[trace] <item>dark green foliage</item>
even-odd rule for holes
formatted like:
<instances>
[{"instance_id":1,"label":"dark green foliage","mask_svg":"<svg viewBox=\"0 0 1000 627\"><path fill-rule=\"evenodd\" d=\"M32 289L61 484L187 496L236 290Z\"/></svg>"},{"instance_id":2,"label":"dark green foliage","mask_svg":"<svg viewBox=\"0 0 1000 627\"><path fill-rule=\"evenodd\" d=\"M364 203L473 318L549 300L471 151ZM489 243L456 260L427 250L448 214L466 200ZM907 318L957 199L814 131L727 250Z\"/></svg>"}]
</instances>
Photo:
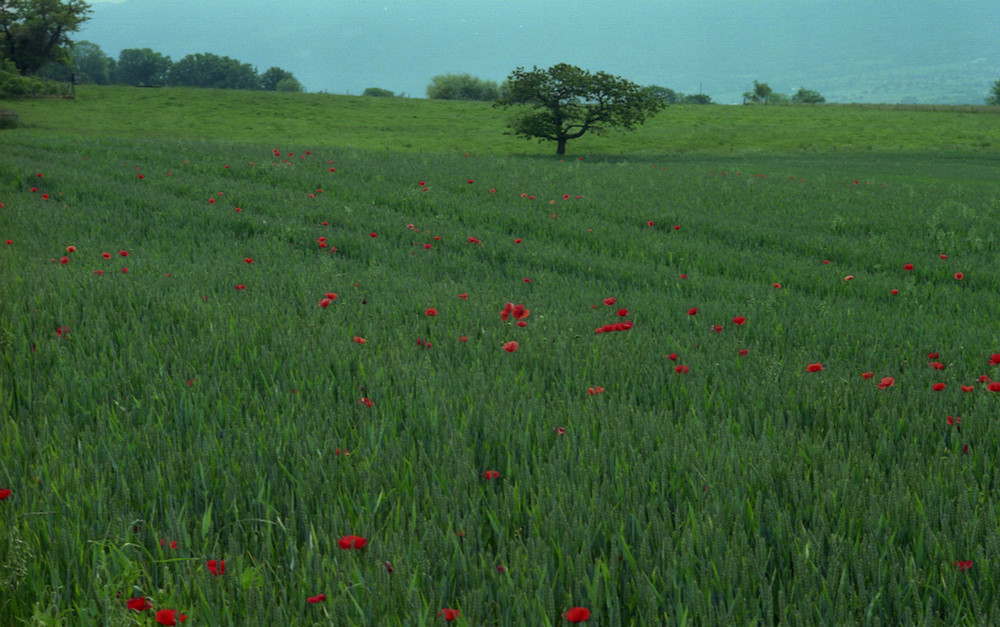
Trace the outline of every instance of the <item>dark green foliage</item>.
<instances>
[{"instance_id":1,"label":"dark green foliage","mask_svg":"<svg viewBox=\"0 0 1000 627\"><path fill-rule=\"evenodd\" d=\"M186 56L172 65L167 78L168 84L175 86L253 90L261 89L261 80L253 66L225 56L221 56L210 53L197 53Z\"/></svg>"},{"instance_id":2,"label":"dark green foliage","mask_svg":"<svg viewBox=\"0 0 1000 627\"><path fill-rule=\"evenodd\" d=\"M755 80L753 84L753 90L743 93L743 104L768 104L773 92L772 88L766 83L761 83Z\"/></svg>"},{"instance_id":3,"label":"dark green foliage","mask_svg":"<svg viewBox=\"0 0 1000 627\"><path fill-rule=\"evenodd\" d=\"M427 88L427 96L432 99L451 100L470 100L491 101L499 98L500 92L497 82L482 79L468 74L447 74L434 76Z\"/></svg>"},{"instance_id":4,"label":"dark green foliage","mask_svg":"<svg viewBox=\"0 0 1000 627\"><path fill-rule=\"evenodd\" d=\"M650 85L645 88L651 97L660 99L667 104L677 104L682 102L684 98L684 94L668 88L657 85Z\"/></svg>"},{"instance_id":5,"label":"dark green foliage","mask_svg":"<svg viewBox=\"0 0 1000 627\"><path fill-rule=\"evenodd\" d=\"M382 88L374 87L370 87L363 90L362 96L371 97L395 97L395 93L390 90Z\"/></svg>"},{"instance_id":6,"label":"dark green foliage","mask_svg":"<svg viewBox=\"0 0 1000 627\"><path fill-rule=\"evenodd\" d=\"M986 104L991 105L1000 105L1000 78L992 84L990 96L986 100Z\"/></svg>"},{"instance_id":7,"label":"dark green foliage","mask_svg":"<svg viewBox=\"0 0 1000 627\"><path fill-rule=\"evenodd\" d=\"M826 102L825 98L817 91L801 88L791 97L791 103L802 104L820 104Z\"/></svg>"},{"instance_id":8,"label":"dark green foliage","mask_svg":"<svg viewBox=\"0 0 1000 627\"><path fill-rule=\"evenodd\" d=\"M11 60L21 74L34 74L50 63L68 64L70 60L68 49L71 43L70 35L79 30L81 24L88 19L89 5L82 0L0 0L0 56Z\"/></svg>"},{"instance_id":9,"label":"dark green foliage","mask_svg":"<svg viewBox=\"0 0 1000 627\"><path fill-rule=\"evenodd\" d=\"M556 142L558 155L564 155L567 141L581 137L589 132L600 134L616 128L631 130L667 105L665 101L648 90L620 77L603 72L593 73L565 63L552 66L546 70L535 67L531 70L517 68L505 82L506 94L494 105L505 108L515 107L518 111L509 123L510 133L523 138Z\"/></svg>"},{"instance_id":10,"label":"dark green foliage","mask_svg":"<svg viewBox=\"0 0 1000 627\"><path fill-rule=\"evenodd\" d=\"M173 66L170 58L148 48L142 49L124 49L120 52L118 61L116 65L114 78L116 83L136 86L141 85L152 85L161 86L166 84L168 74Z\"/></svg>"},{"instance_id":11,"label":"dark green foliage","mask_svg":"<svg viewBox=\"0 0 1000 627\"><path fill-rule=\"evenodd\" d=\"M692 94L688 95L685 95L682 102L685 104L708 105L714 103L711 97L706 94Z\"/></svg>"},{"instance_id":12,"label":"dark green foliage","mask_svg":"<svg viewBox=\"0 0 1000 627\"><path fill-rule=\"evenodd\" d=\"M260 89L267 91L275 91L298 92L303 91L301 85L291 72L278 67L271 67L260 75ZM282 88L282 81L284 81L285 88Z\"/></svg>"}]
</instances>

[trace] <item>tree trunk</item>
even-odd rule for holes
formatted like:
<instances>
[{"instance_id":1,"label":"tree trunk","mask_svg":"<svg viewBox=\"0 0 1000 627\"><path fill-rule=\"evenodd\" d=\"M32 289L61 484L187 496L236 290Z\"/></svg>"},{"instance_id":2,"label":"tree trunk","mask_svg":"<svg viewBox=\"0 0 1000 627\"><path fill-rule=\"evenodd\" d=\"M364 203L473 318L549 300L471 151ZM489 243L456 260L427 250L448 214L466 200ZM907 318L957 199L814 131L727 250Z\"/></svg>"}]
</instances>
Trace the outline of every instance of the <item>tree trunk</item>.
<instances>
[{"instance_id":1,"label":"tree trunk","mask_svg":"<svg viewBox=\"0 0 1000 627\"><path fill-rule=\"evenodd\" d=\"M563 137L557 138L557 155L564 155L565 153L567 138Z\"/></svg>"}]
</instances>

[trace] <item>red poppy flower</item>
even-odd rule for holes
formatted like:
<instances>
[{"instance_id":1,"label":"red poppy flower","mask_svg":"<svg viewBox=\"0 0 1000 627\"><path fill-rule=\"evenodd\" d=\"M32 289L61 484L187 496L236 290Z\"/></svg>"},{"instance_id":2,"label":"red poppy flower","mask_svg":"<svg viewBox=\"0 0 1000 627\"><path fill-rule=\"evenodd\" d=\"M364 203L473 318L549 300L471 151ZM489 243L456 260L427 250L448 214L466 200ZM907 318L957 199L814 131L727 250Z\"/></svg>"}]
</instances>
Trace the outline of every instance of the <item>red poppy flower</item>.
<instances>
[{"instance_id":1,"label":"red poppy flower","mask_svg":"<svg viewBox=\"0 0 1000 627\"><path fill-rule=\"evenodd\" d=\"M38 189L37 187L33 187L29 190L33 193L37 193Z\"/></svg>"},{"instance_id":2,"label":"red poppy flower","mask_svg":"<svg viewBox=\"0 0 1000 627\"><path fill-rule=\"evenodd\" d=\"M468 243L475 244L479 244L482 242L479 239L471 236L469 236L467 240Z\"/></svg>"},{"instance_id":3,"label":"red poppy flower","mask_svg":"<svg viewBox=\"0 0 1000 627\"><path fill-rule=\"evenodd\" d=\"M959 417L955 418L951 416L947 416L947 424L950 425L956 425L956 424L960 425L961 419L961 417Z\"/></svg>"},{"instance_id":4,"label":"red poppy flower","mask_svg":"<svg viewBox=\"0 0 1000 627\"><path fill-rule=\"evenodd\" d=\"M467 337L465 336L459 336L457 340L464 343L467 342Z\"/></svg>"},{"instance_id":5,"label":"red poppy flower","mask_svg":"<svg viewBox=\"0 0 1000 627\"><path fill-rule=\"evenodd\" d=\"M180 622L183 622L187 620L188 616L177 612L176 610L170 609L162 609L157 612L154 619L159 623L168 627L176 625Z\"/></svg>"},{"instance_id":6,"label":"red poppy flower","mask_svg":"<svg viewBox=\"0 0 1000 627\"><path fill-rule=\"evenodd\" d=\"M851 281L855 278L853 275L849 275L844 278L845 281Z\"/></svg>"},{"instance_id":7,"label":"red poppy flower","mask_svg":"<svg viewBox=\"0 0 1000 627\"><path fill-rule=\"evenodd\" d=\"M904 265L904 270L907 271L912 271L914 268L913 264L912 264L909 263Z\"/></svg>"},{"instance_id":8,"label":"red poppy flower","mask_svg":"<svg viewBox=\"0 0 1000 627\"><path fill-rule=\"evenodd\" d=\"M932 352L927 355L927 358L933 360L939 359L940 355L936 352Z\"/></svg>"},{"instance_id":9,"label":"red poppy flower","mask_svg":"<svg viewBox=\"0 0 1000 627\"><path fill-rule=\"evenodd\" d=\"M987 389L992 392L1000 392L1000 382L991 382L987 385Z\"/></svg>"},{"instance_id":10,"label":"red poppy flower","mask_svg":"<svg viewBox=\"0 0 1000 627\"><path fill-rule=\"evenodd\" d=\"M432 244L428 243L426 244L424 244L423 247L425 250L429 250L432 248Z\"/></svg>"},{"instance_id":11,"label":"red poppy flower","mask_svg":"<svg viewBox=\"0 0 1000 627\"><path fill-rule=\"evenodd\" d=\"M989 383L990 381L989 377L986 375L980 375L979 380L980 383Z\"/></svg>"},{"instance_id":12,"label":"red poppy flower","mask_svg":"<svg viewBox=\"0 0 1000 627\"><path fill-rule=\"evenodd\" d=\"M123 257L127 257L129 256L129 252L125 250L121 250L120 252L119 250L119 255Z\"/></svg>"},{"instance_id":13,"label":"red poppy flower","mask_svg":"<svg viewBox=\"0 0 1000 627\"><path fill-rule=\"evenodd\" d=\"M324 298L319 301L319 307L324 308L325 308L331 304L332 300L328 298Z\"/></svg>"},{"instance_id":14,"label":"red poppy flower","mask_svg":"<svg viewBox=\"0 0 1000 627\"><path fill-rule=\"evenodd\" d=\"M678 359L678 355L675 353L671 353L667 358L672 361L676 361Z\"/></svg>"},{"instance_id":15,"label":"red poppy flower","mask_svg":"<svg viewBox=\"0 0 1000 627\"><path fill-rule=\"evenodd\" d=\"M107 260L111 259L112 257L111 253L106 252L102 252L101 254L104 259Z\"/></svg>"},{"instance_id":16,"label":"red poppy flower","mask_svg":"<svg viewBox=\"0 0 1000 627\"><path fill-rule=\"evenodd\" d=\"M346 535L338 540L338 545L342 550L353 549L362 549L368 542L366 538L354 535Z\"/></svg>"},{"instance_id":17,"label":"red poppy flower","mask_svg":"<svg viewBox=\"0 0 1000 627\"><path fill-rule=\"evenodd\" d=\"M215 559L206 561L207 568L213 575L217 576L221 575L225 573L225 560L213 560Z\"/></svg>"},{"instance_id":18,"label":"red poppy flower","mask_svg":"<svg viewBox=\"0 0 1000 627\"><path fill-rule=\"evenodd\" d=\"M245 290L245 285L243 284L237 284L235 287L236 290Z\"/></svg>"},{"instance_id":19,"label":"red poppy flower","mask_svg":"<svg viewBox=\"0 0 1000 627\"><path fill-rule=\"evenodd\" d=\"M433 308L429 308L425 311L425 315L428 316L432 317L437 315L437 310Z\"/></svg>"},{"instance_id":20,"label":"red poppy flower","mask_svg":"<svg viewBox=\"0 0 1000 627\"><path fill-rule=\"evenodd\" d=\"M565 435L566 431L564 427L554 427L552 431L558 435Z\"/></svg>"},{"instance_id":21,"label":"red poppy flower","mask_svg":"<svg viewBox=\"0 0 1000 627\"><path fill-rule=\"evenodd\" d=\"M58 337L63 338L67 336L70 330L67 326L61 326L56 329L56 333Z\"/></svg>"},{"instance_id":22,"label":"red poppy flower","mask_svg":"<svg viewBox=\"0 0 1000 627\"><path fill-rule=\"evenodd\" d=\"M527 310L521 303L512 307L510 314L517 320L522 320L530 315L530 310Z\"/></svg>"},{"instance_id":23,"label":"red poppy flower","mask_svg":"<svg viewBox=\"0 0 1000 627\"><path fill-rule=\"evenodd\" d=\"M899 291L898 289L893 289L889 292L893 295L897 295Z\"/></svg>"},{"instance_id":24,"label":"red poppy flower","mask_svg":"<svg viewBox=\"0 0 1000 627\"><path fill-rule=\"evenodd\" d=\"M991 355L988 361L989 365L1000 365L1000 353L996 353Z\"/></svg>"},{"instance_id":25,"label":"red poppy flower","mask_svg":"<svg viewBox=\"0 0 1000 627\"><path fill-rule=\"evenodd\" d=\"M938 370L942 370L945 368L944 365L939 362L933 361L935 362L929 362L928 365L934 369Z\"/></svg>"},{"instance_id":26,"label":"red poppy flower","mask_svg":"<svg viewBox=\"0 0 1000 627\"><path fill-rule=\"evenodd\" d=\"M523 240L520 238L516 238L514 241L515 244L519 244L522 243Z\"/></svg>"},{"instance_id":27,"label":"red poppy flower","mask_svg":"<svg viewBox=\"0 0 1000 627\"><path fill-rule=\"evenodd\" d=\"M964 446L963 444L963 454L968 454L969 444L965 444ZM971 568L971 565L970 566Z\"/></svg>"},{"instance_id":28,"label":"red poppy flower","mask_svg":"<svg viewBox=\"0 0 1000 627\"><path fill-rule=\"evenodd\" d=\"M523 320L520 320L515 324L519 327L523 328L527 326L527 322Z\"/></svg>"},{"instance_id":29,"label":"red poppy flower","mask_svg":"<svg viewBox=\"0 0 1000 627\"><path fill-rule=\"evenodd\" d=\"M11 496L13 490L9 489L0 489L0 500L4 500Z\"/></svg>"},{"instance_id":30,"label":"red poppy flower","mask_svg":"<svg viewBox=\"0 0 1000 627\"><path fill-rule=\"evenodd\" d=\"M613 306L616 302L616 298L614 297L608 297L603 300L604 304L608 306Z\"/></svg>"},{"instance_id":31,"label":"red poppy flower","mask_svg":"<svg viewBox=\"0 0 1000 627\"><path fill-rule=\"evenodd\" d=\"M377 238L378 234L375 232L371 232L370 235L371 238Z\"/></svg>"},{"instance_id":32,"label":"red poppy flower","mask_svg":"<svg viewBox=\"0 0 1000 627\"><path fill-rule=\"evenodd\" d=\"M945 389L946 385L947 384L943 383L938 382L940 383L934 383L931 388L935 391L940 391Z\"/></svg>"},{"instance_id":33,"label":"red poppy flower","mask_svg":"<svg viewBox=\"0 0 1000 627\"><path fill-rule=\"evenodd\" d=\"M685 374L689 372L690 368L686 365L679 365L675 367L675 371L680 374Z\"/></svg>"},{"instance_id":34,"label":"red poppy flower","mask_svg":"<svg viewBox=\"0 0 1000 627\"><path fill-rule=\"evenodd\" d=\"M782 287L780 283L773 283L773 287L776 289L780 289Z\"/></svg>"},{"instance_id":35,"label":"red poppy flower","mask_svg":"<svg viewBox=\"0 0 1000 627\"><path fill-rule=\"evenodd\" d=\"M884 389L893 386L895 382L893 377L883 377L877 386L880 389Z\"/></svg>"},{"instance_id":36,"label":"red poppy flower","mask_svg":"<svg viewBox=\"0 0 1000 627\"><path fill-rule=\"evenodd\" d=\"M245 257L244 260L246 264L250 264L254 263L254 259L249 257Z\"/></svg>"},{"instance_id":37,"label":"red poppy flower","mask_svg":"<svg viewBox=\"0 0 1000 627\"><path fill-rule=\"evenodd\" d=\"M5 240L5 244L10 245L14 244L13 243L13 241L8 239L9 240Z\"/></svg>"},{"instance_id":38,"label":"red poppy flower","mask_svg":"<svg viewBox=\"0 0 1000 627\"><path fill-rule=\"evenodd\" d=\"M621 317L625 317L628 316L628 310L624 308L617 310L617 315Z\"/></svg>"},{"instance_id":39,"label":"red poppy flower","mask_svg":"<svg viewBox=\"0 0 1000 627\"><path fill-rule=\"evenodd\" d=\"M599 394L604 392L606 390L602 387L598 386L594 387L589 387L587 392L591 395Z\"/></svg>"},{"instance_id":40,"label":"red poppy flower","mask_svg":"<svg viewBox=\"0 0 1000 627\"><path fill-rule=\"evenodd\" d=\"M947 255L945 254L941 254L940 257L942 259L947 259Z\"/></svg>"},{"instance_id":41,"label":"red poppy flower","mask_svg":"<svg viewBox=\"0 0 1000 627\"><path fill-rule=\"evenodd\" d=\"M954 274L954 279L959 281L964 279L964 275L962 272L958 272Z\"/></svg>"},{"instance_id":42,"label":"red poppy flower","mask_svg":"<svg viewBox=\"0 0 1000 627\"><path fill-rule=\"evenodd\" d=\"M825 265L830 264L830 261L828 260L822 260L821 263Z\"/></svg>"},{"instance_id":43,"label":"red poppy flower","mask_svg":"<svg viewBox=\"0 0 1000 627\"><path fill-rule=\"evenodd\" d=\"M361 404L368 408L374 407L373 406L373 401L367 397L363 397L359 399L359 404Z\"/></svg>"},{"instance_id":44,"label":"red poppy flower","mask_svg":"<svg viewBox=\"0 0 1000 627\"><path fill-rule=\"evenodd\" d=\"M459 610L450 608L442 608L437 614L437 616L442 617L447 621L451 622L459 618L460 614Z\"/></svg>"},{"instance_id":45,"label":"red poppy flower","mask_svg":"<svg viewBox=\"0 0 1000 627\"><path fill-rule=\"evenodd\" d=\"M154 606L146 597L137 597L135 598L131 598L126 601L127 609L138 612L145 611L150 609Z\"/></svg>"},{"instance_id":46,"label":"red poppy flower","mask_svg":"<svg viewBox=\"0 0 1000 627\"><path fill-rule=\"evenodd\" d=\"M741 356L745 356L748 354L748 350L746 349L740 349L739 351L739 355Z\"/></svg>"},{"instance_id":47,"label":"red poppy flower","mask_svg":"<svg viewBox=\"0 0 1000 627\"><path fill-rule=\"evenodd\" d=\"M724 328L720 325L714 325L714 326L710 328L715 332L720 334L723 329Z\"/></svg>"},{"instance_id":48,"label":"red poppy flower","mask_svg":"<svg viewBox=\"0 0 1000 627\"><path fill-rule=\"evenodd\" d=\"M681 228L681 226L679 225L674 225L673 229L676 230L680 230Z\"/></svg>"},{"instance_id":49,"label":"red poppy flower","mask_svg":"<svg viewBox=\"0 0 1000 627\"><path fill-rule=\"evenodd\" d=\"M688 315L696 315L698 311L699 310L695 307L688 310Z\"/></svg>"},{"instance_id":50,"label":"red poppy flower","mask_svg":"<svg viewBox=\"0 0 1000 627\"><path fill-rule=\"evenodd\" d=\"M823 365L820 363L813 363L807 365L806 370L808 372L818 372L823 370Z\"/></svg>"},{"instance_id":51,"label":"red poppy flower","mask_svg":"<svg viewBox=\"0 0 1000 627\"><path fill-rule=\"evenodd\" d=\"M655 225L654 221L651 220L647 222L647 225L651 227Z\"/></svg>"},{"instance_id":52,"label":"red poppy flower","mask_svg":"<svg viewBox=\"0 0 1000 627\"><path fill-rule=\"evenodd\" d=\"M325 601L325 594L318 594L320 595L311 596L306 599L308 603L314 603L312 604L319 603Z\"/></svg>"},{"instance_id":53,"label":"red poppy flower","mask_svg":"<svg viewBox=\"0 0 1000 627\"><path fill-rule=\"evenodd\" d=\"M486 470L482 475L486 480L491 480L495 479L499 477L499 472L496 470Z\"/></svg>"},{"instance_id":54,"label":"red poppy flower","mask_svg":"<svg viewBox=\"0 0 1000 627\"><path fill-rule=\"evenodd\" d=\"M862 373L862 378L866 379L870 379L872 378L874 374L872 371Z\"/></svg>"},{"instance_id":55,"label":"red poppy flower","mask_svg":"<svg viewBox=\"0 0 1000 627\"><path fill-rule=\"evenodd\" d=\"M502 348L508 352L514 352L518 350L519 346L516 341L510 341L503 344Z\"/></svg>"},{"instance_id":56,"label":"red poppy flower","mask_svg":"<svg viewBox=\"0 0 1000 627\"><path fill-rule=\"evenodd\" d=\"M66 248L66 250L68 253L72 253L77 251L76 247L71 245Z\"/></svg>"},{"instance_id":57,"label":"red poppy flower","mask_svg":"<svg viewBox=\"0 0 1000 627\"><path fill-rule=\"evenodd\" d=\"M574 623L578 623L583 622L589 619L591 615L589 609L581 607L573 607L563 613L563 618L569 622Z\"/></svg>"},{"instance_id":58,"label":"red poppy flower","mask_svg":"<svg viewBox=\"0 0 1000 627\"><path fill-rule=\"evenodd\" d=\"M121 271L122 273L126 273L128 272L128 268L127 267L123 267ZM237 289L243 289L238 287Z\"/></svg>"},{"instance_id":59,"label":"red poppy flower","mask_svg":"<svg viewBox=\"0 0 1000 627\"><path fill-rule=\"evenodd\" d=\"M967 561L955 561L954 564L958 569L960 573L961 572L967 571L972 568L973 563L972 559Z\"/></svg>"},{"instance_id":60,"label":"red poppy flower","mask_svg":"<svg viewBox=\"0 0 1000 627\"><path fill-rule=\"evenodd\" d=\"M458 296L458 298L466 300L468 300L468 294L466 293L460 293Z\"/></svg>"},{"instance_id":61,"label":"red poppy flower","mask_svg":"<svg viewBox=\"0 0 1000 627\"><path fill-rule=\"evenodd\" d=\"M734 317L732 321L734 325L741 325L745 324L746 320L746 318L742 316L736 316L738 317Z\"/></svg>"},{"instance_id":62,"label":"red poppy flower","mask_svg":"<svg viewBox=\"0 0 1000 627\"><path fill-rule=\"evenodd\" d=\"M687 275L685 274L680 274L679 277L681 279L687 279Z\"/></svg>"},{"instance_id":63,"label":"red poppy flower","mask_svg":"<svg viewBox=\"0 0 1000 627\"><path fill-rule=\"evenodd\" d=\"M68 264L70 260L68 256L64 256L60 259L60 263L64 265Z\"/></svg>"},{"instance_id":64,"label":"red poppy flower","mask_svg":"<svg viewBox=\"0 0 1000 627\"><path fill-rule=\"evenodd\" d=\"M44 200L48 200L49 198L49 194L47 193L43 193L40 197Z\"/></svg>"},{"instance_id":65,"label":"red poppy flower","mask_svg":"<svg viewBox=\"0 0 1000 627\"><path fill-rule=\"evenodd\" d=\"M962 391L967 393L970 392L974 391L974 386L970 386L962 385L960 387Z\"/></svg>"},{"instance_id":66,"label":"red poppy flower","mask_svg":"<svg viewBox=\"0 0 1000 627\"><path fill-rule=\"evenodd\" d=\"M366 343L366 339L358 336L354 336L352 340L359 344L363 344Z\"/></svg>"}]
</instances>

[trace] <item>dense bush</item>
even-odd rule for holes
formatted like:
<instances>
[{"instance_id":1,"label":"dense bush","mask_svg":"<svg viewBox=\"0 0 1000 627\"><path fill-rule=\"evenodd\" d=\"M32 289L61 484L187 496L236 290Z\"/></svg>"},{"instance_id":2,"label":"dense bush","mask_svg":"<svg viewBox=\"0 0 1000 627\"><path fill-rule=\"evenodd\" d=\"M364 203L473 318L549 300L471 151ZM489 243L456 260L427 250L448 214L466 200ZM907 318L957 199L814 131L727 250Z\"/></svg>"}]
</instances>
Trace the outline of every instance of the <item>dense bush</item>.
<instances>
[{"instance_id":1,"label":"dense bush","mask_svg":"<svg viewBox=\"0 0 1000 627\"><path fill-rule=\"evenodd\" d=\"M484 80L469 74L446 74L434 76L431 83L427 88L427 97L433 99L458 100L481 100L485 101L496 100L500 95L499 85L494 81Z\"/></svg>"}]
</instances>

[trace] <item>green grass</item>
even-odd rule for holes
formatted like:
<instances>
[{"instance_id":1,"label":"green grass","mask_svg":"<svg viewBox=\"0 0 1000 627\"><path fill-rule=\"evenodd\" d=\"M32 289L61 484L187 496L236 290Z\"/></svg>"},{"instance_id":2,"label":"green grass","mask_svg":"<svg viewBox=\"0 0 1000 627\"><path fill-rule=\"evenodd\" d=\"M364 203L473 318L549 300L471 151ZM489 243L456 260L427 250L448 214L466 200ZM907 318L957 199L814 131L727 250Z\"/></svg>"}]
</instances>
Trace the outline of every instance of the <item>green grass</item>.
<instances>
[{"instance_id":1,"label":"green grass","mask_svg":"<svg viewBox=\"0 0 1000 627\"><path fill-rule=\"evenodd\" d=\"M899 120L886 135L801 151L773 132L756 152L743 137L716 152L708 133L653 152L655 125L629 136L596 139L582 160L531 154L528 142L493 143L480 104L371 101L375 111L347 113L362 99L319 96L289 98L195 92L175 115L191 124L161 128L163 90L136 91L127 116L56 116L58 109L108 111L116 90L96 90L94 100L15 103L27 128L0 133L0 357L0 488L13 491L0 505L0 624L152 624L152 617L125 609L133 594L192 616L188 625L443 624L441 608L460 608L462 625L558 625L569 606L589 607L594 625L707 624L990 624L1000 622L996 394L979 377L1000 378L986 359L1000 351L999 316L997 153L963 142L993 115L829 108L677 108L660 116L701 116L714 133L766 119L774 130L815 124L830 138L849 131L818 119ZM255 102L305 111L314 102L343 108L284 120L285 134L241 109ZM948 152L920 142L923 114L950 131ZM505 302L522 303L531 311L523 328L499 317ZM455 111L466 112L465 135L433 137ZM338 548L345 534L368 539L362 551ZM597 334L594 329L627 318L632 330ZM222 577L207 572L209 559L226 560ZM412 109L423 137L400 123ZM397 123L390 142L369 130ZM210 124L210 107L235 111ZM327 308L317 306L328 291L339 295Z\"/></svg>"},{"instance_id":2,"label":"green grass","mask_svg":"<svg viewBox=\"0 0 1000 627\"><path fill-rule=\"evenodd\" d=\"M79 86L77 100L18 100L8 105L18 111L22 124L32 131L45 134L203 140L207 139L283 145L293 139L318 147L352 147L375 150L546 155L554 153L554 144L531 142L502 134L508 113L491 107L488 103L371 98L319 94L293 94L177 88L147 89L124 87ZM795 106L770 107L696 106L672 106L632 133L611 132L605 137L585 136L568 144L571 154L654 155L697 152L719 154L774 152L878 152L997 151L1000 146L999 107L951 107Z\"/></svg>"}]
</instances>

